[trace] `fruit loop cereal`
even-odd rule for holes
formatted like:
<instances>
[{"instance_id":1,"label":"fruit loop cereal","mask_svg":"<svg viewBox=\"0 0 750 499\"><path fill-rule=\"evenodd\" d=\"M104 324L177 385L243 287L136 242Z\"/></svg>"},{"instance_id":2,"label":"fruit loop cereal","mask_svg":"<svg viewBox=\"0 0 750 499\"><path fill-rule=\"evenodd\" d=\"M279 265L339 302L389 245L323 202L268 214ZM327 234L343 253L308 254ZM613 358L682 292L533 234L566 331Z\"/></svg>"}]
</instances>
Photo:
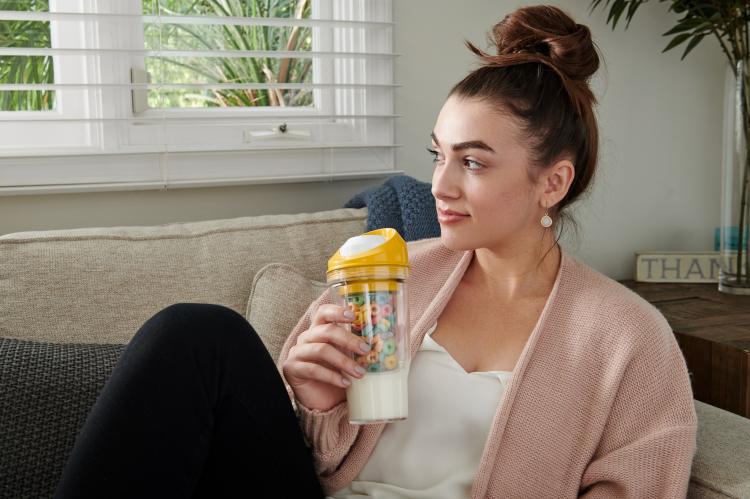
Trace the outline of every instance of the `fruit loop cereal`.
<instances>
[{"instance_id":1,"label":"fruit loop cereal","mask_svg":"<svg viewBox=\"0 0 750 499\"><path fill-rule=\"evenodd\" d=\"M372 348L370 352L356 357L357 363L369 372L377 372L390 371L398 368L399 364L396 352L397 348L395 333L396 318L394 313L395 309L396 292L387 291L350 293L346 299L347 306L354 314L354 320L351 324L351 329L353 333L361 335Z\"/></svg>"}]
</instances>

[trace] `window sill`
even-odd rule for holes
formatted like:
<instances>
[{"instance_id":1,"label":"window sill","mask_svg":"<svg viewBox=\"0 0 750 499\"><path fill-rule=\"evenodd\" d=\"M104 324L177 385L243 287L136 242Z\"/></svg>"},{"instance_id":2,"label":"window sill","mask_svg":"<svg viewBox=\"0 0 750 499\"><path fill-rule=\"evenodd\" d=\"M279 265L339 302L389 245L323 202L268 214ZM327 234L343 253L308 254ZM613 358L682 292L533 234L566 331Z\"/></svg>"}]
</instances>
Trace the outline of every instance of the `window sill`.
<instances>
[{"instance_id":1,"label":"window sill","mask_svg":"<svg viewBox=\"0 0 750 499\"><path fill-rule=\"evenodd\" d=\"M68 184L15 186L0 187L0 196L93 192L122 191L149 190L165 190L185 188L254 185L307 182L326 182L387 177L399 174L405 174L405 170L393 170L371 171L284 175L286 176L244 178L172 180L168 183L157 181L127 182Z\"/></svg>"}]
</instances>

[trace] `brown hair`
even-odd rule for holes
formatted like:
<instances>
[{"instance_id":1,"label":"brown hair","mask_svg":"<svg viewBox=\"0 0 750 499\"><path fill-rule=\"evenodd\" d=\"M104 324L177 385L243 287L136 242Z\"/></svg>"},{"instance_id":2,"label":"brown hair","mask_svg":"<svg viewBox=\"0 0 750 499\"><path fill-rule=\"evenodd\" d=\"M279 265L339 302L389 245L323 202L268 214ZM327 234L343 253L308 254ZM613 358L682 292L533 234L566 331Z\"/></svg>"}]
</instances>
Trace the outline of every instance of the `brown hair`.
<instances>
[{"instance_id":1,"label":"brown hair","mask_svg":"<svg viewBox=\"0 0 750 499\"><path fill-rule=\"evenodd\" d=\"M566 196L549 211L553 219L568 218L575 227L576 221L563 210L583 194L591 182L596 169L598 150L598 129L593 107L598 103L587 82L599 67L599 58L587 26L577 23L557 7L540 5L520 8L507 15L493 27L490 40L497 48L497 56L485 53L467 40L466 44L471 51L480 56L484 64L469 74L452 88L449 95L486 100L504 115L508 110L520 125L524 139L528 140L531 160L529 178L534 183L539 172L566 157L574 164L575 176Z\"/></svg>"}]
</instances>

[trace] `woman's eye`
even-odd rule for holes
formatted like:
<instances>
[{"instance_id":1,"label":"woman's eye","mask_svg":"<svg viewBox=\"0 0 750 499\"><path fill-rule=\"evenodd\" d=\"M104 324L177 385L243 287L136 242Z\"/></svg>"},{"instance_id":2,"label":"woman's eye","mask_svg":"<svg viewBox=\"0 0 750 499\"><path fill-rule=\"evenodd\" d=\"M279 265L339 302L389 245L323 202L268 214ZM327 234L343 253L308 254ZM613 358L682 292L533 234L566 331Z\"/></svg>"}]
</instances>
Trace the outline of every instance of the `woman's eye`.
<instances>
[{"instance_id":1,"label":"woman's eye","mask_svg":"<svg viewBox=\"0 0 750 499\"><path fill-rule=\"evenodd\" d=\"M477 162L473 160L465 159L463 164L472 164L476 165L476 168L469 167L468 170L473 171L482 170L484 166ZM439 152L435 150L428 147L427 151L434 156L432 159L433 163L440 161Z\"/></svg>"},{"instance_id":2,"label":"woman's eye","mask_svg":"<svg viewBox=\"0 0 750 499\"><path fill-rule=\"evenodd\" d=\"M435 162L439 161L438 160L438 155L439 153L435 150L428 147L427 150L429 153L433 155L432 161Z\"/></svg>"},{"instance_id":3,"label":"woman's eye","mask_svg":"<svg viewBox=\"0 0 750 499\"><path fill-rule=\"evenodd\" d=\"M483 165L480 164L475 161L466 159L465 162L467 164L473 164L477 166L477 168L468 168L471 170L479 170L483 168Z\"/></svg>"}]
</instances>

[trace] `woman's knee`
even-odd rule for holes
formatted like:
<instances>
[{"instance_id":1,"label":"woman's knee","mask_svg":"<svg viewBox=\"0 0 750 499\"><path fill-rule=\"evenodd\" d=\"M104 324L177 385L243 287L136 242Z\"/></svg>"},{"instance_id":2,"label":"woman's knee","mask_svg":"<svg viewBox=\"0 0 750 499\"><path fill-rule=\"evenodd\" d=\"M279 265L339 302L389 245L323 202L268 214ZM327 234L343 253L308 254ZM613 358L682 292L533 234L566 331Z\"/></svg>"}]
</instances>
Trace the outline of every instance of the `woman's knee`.
<instances>
[{"instance_id":1,"label":"woman's knee","mask_svg":"<svg viewBox=\"0 0 750 499\"><path fill-rule=\"evenodd\" d=\"M204 348L212 344L236 344L238 340L259 339L256 332L243 316L234 310L224 305L207 303L175 303L162 309L148 319L136 336L143 336L138 340L151 342L151 347L156 348L161 344L190 346Z\"/></svg>"}]
</instances>

